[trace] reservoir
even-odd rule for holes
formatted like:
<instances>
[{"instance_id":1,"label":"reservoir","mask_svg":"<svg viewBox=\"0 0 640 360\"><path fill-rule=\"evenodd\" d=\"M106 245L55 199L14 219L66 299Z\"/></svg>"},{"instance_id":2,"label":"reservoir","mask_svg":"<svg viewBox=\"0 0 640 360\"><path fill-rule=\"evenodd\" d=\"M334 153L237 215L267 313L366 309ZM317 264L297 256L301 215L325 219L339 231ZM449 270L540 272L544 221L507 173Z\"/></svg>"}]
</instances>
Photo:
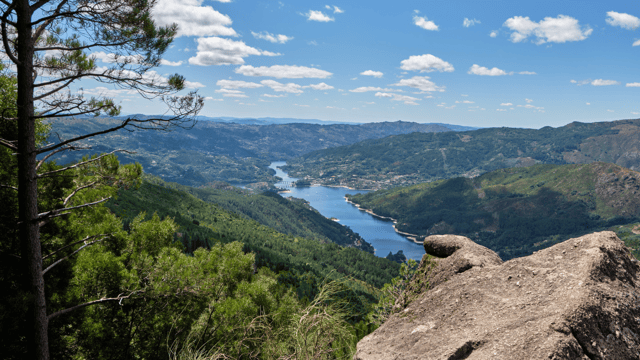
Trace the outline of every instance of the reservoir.
<instances>
[{"instance_id":1,"label":"reservoir","mask_svg":"<svg viewBox=\"0 0 640 360\"><path fill-rule=\"evenodd\" d=\"M419 261L425 253L423 246L414 242L395 232L391 221L378 218L358 209L355 205L348 203L345 199L345 194L367 193L367 190L354 190L345 188L321 186L303 187L294 187L290 185L298 179L290 177L278 167L284 166L287 162L281 161L272 163L269 167L275 170L277 176L284 179L275 186L291 191L286 193L280 193L284 197L293 197L305 199L325 217L338 219L340 224L346 225L372 245L376 250L376 256L385 257L391 252L395 253L401 249L406 257Z\"/></svg>"}]
</instances>

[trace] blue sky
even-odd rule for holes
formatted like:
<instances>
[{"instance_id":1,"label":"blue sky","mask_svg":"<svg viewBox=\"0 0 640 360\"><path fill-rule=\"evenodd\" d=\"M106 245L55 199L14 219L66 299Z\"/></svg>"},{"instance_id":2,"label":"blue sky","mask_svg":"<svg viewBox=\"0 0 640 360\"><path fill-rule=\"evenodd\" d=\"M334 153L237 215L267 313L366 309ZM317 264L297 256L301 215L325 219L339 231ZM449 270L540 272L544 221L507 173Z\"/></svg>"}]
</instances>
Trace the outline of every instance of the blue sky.
<instances>
[{"instance_id":1,"label":"blue sky","mask_svg":"<svg viewBox=\"0 0 640 360\"><path fill-rule=\"evenodd\" d=\"M640 3L636 1L354 1L248 1L159 0L154 16L160 24L175 22L181 29L158 72L162 74L180 73L207 99L202 115L244 117L287 117L360 122L394 121L439 122L482 127L495 126L526 127L559 126L575 121L585 122L640 118ZM123 92L109 92L122 104L124 113L157 113L158 105ZM85 83L85 91L99 93L96 84Z\"/></svg>"}]
</instances>

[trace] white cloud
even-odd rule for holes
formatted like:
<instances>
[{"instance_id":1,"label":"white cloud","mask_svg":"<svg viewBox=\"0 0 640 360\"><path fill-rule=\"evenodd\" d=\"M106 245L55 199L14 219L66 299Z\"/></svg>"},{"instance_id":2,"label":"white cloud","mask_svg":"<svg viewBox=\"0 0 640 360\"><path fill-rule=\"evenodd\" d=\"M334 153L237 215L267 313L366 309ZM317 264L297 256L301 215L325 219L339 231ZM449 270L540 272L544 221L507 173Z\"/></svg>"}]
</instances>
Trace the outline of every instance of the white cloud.
<instances>
[{"instance_id":1,"label":"white cloud","mask_svg":"<svg viewBox=\"0 0 640 360\"><path fill-rule=\"evenodd\" d=\"M612 80L596 79L591 82L591 85L596 86L603 86L616 85L620 84L618 81Z\"/></svg>"},{"instance_id":2,"label":"white cloud","mask_svg":"<svg viewBox=\"0 0 640 360\"><path fill-rule=\"evenodd\" d=\"M303 86L303 88L311 88L315 90L327 90L334 89L334 87L323 82L322 83L316 84L312 84L307 86Z\"/></svg>"},{"instance_id":3,"label":"white cloud","mask_svg":"<svg viewBox=\"0 0 640 360\"><path fill-rule=\"evenodd\" d=\"M335 19L326 15L320 11L312 10L311 10L307 13L302 15L304 15L308 17L308 19L306 20L322 22L326 22L335 21Z\"/></svg>"},{"instance_id":4,"label":"white cloud","mask_svg":"<svg viewBox=\"0 0 640 360\"><path fill-rule=\"evenodd\" d=\"M472 20L467 18L464 18L463 22L463 26L468 28L468 27L472 26L476 24L480 24L481 23L479 20L475 19Z\"/></svg>"},{"instance_id":5,"label":"white cloud","mask_svg":"<svg viewBox=\"0 0 640 360\"><path fill-rule=\"evenodd\" d=\"M513 106L513 104L511 103L501 103L500 106Z\"/></svg>"},{"instance_id":6,"label":"white cloud","mask_svg":"<svg viewBox=\"0 0 640 360\"><path fill-rule=\"evenodd\" d=\"M522 71L517 74L526 75L537 75L537 73L536 72L526 71Z\"/></svg>"},{"instance_id":7,"label":"white cloud","mask_svg":"<svg viewBox=\"0 0 640 360\"><path fill-rule=\"evenodd\" d=\"M292 83L283 84L273 80L264 80L260 83L269 87L277 92L282 92L293 93L298 94L303 93L302 86L298 84Z\"/></svg>"},{"instance_id":8,"label":"white cloud","mask_svg":"<svg viewBox=\"0 0 640 360\"><path fill-rule=\"evenodd\" d=\"M421 99L405 95L403 95L392 93L387 93L379 92L375 94L376 97L391 98L391 101L402 101L405 103L403 104L412 105L417 105L419 104L414 101L420 100L422 100Z\"/></svg>"},{"instance_id":9,"label":"white cloud","mask_svg":"<svg viewBox=\"0 0 640 360\"><path fill-rule=\"evenodd\" d=\"M378 92L374 95L377 97L381 97L392 98L394 94L381 92Z\"/></svg>"},{"instance_id":10,"label":"white cloud","mask_svg":"<svg viewBox=\"0 0 640 360\"><path fill-rule=\"evenodd\" d=\"M633 83L628 83L627 82L626 87L640 87L640 82L637 82Z\"/></svg>"},{"instance_id":11,"label":"white cloud","mask_svg":"<svg viewBox=\"0 0 640 360\"><path fill-rule=\"evenodd\" d=\"M511 41L515 43L523 41L532 35L536 37L535 43L539 45L549 42L558 43L563 43L569 41L578 41L585 40L594 30L587 26L581 27L578 22L578 20L568 16L558 14L558 18L546 17L538 23L530 20L529 17L516 16L508 19L503 25L513 31L511 35Z\"/></svg>"},{"instance_id":12,"label":"white cloud","mask_svg":"<svg viewBox=\"0 0 640 360\"><path fill-rule=\"evenodd\" d=\"M372 76L377 78L381 78L384 74L383 73L379 71L368 70L361 73L359 74L361 75L368 76Z\"/></svg>"},{"instance_id":13,"label":"white cloud","mask_svg":"<svg viewBox=\"0 0 640 360\"><path fill-rule=\"evenodd\" d=\"M202 66L217 65L237 65L244 64L244 58L252 55L261 56L259 55L270 56L279 56L280 54L264 51L248 46L244 42L231 40L218 37L209 37L207 38L199 38L196 40L198 44L196 57L189 58L189 64Z\"/></svg>"},{"instance_id":14,"label":"white cloud","mask_svg":"<svg viewBox=\"0 0 640 360\"><path fill-rule=\"evenodd\" d=\"M588 102L586 102L586 105L592 105Z\"/></svg>"},{"instance_id":15,"label":"white cloud","mask_svg":"<svg viewBox=\"0 0 640 360\"><path fill-rule=\"evenodd\" d=\"M631 114L638 115L640 114L640 112L631 112Z\"/></svg>"},{"instance_id":16,"label":"white cloud","mask_svg":"<svg viewBox=\"0 0 640 360\"><path fill-rule=\"evenodd\" d=\"M219 89L214 91L217 93L222 93L224 98L225 97L241 98L245 98L249 97L242 91L238 90L220 89Z\"/></svg>"},{"instance_id":17,"label":"white cloud","mask_svg":"<svg viewBox=\"0 0 640 360\"><path fill-rule=\"evenodd\" d=\"M264 66L258 67L254 67L250 65L244 65L234 69L235 73L241 74L247 76L259 76L279 78L327 78L332 76L333 74L327 71L318 69L301 66L281 65L276 65L269 67Z\"/></svg>"},{"instance_id":18,"label":"white cloud","mask_svg":"<svg viewBox=\"0 0 640 360\"><path fill-rule=\"evenodd\" d=\"M251 88L249 89L251 89L263 87L263 85L261 84L250 82L241 81L227 80L220 80L218 81L217 81L216 85L226 89Z\"/></svg>"},{"instance_id":19,"label":"white cloud","mask_svg":"<svg viewBox=\"0 0 640 360\"><path fill-rule=\"evenodd\" d=\"M130 64L144 64L144 56L140 55L120 56L113 53L107 53L100 51L89 54L90 56L104 63L119 63L121 64L125 63ZM62 51L47 51L44 57L58 57L62 55Z\"/></svg>"},{"instance_id":20,"label":"white cloud","mask_svg":"<svg viewBox=\"0 0 640 360\"><path fill-rule=\"evenodd\" d=\"M453 72L454 68L451 64L433 55L429 54L422 55L417 55L411 56L407 59L401 61L401 69L405 70L425 72L431 72L435 71L446 72Z\"/></svg>"},{"instance_id":21,"label":"white cloud","mask_svg":"<svg viewBox=\"0 0 640 360\"><path fill-rule=\"evenodd\" d=\"M281 34L272 34L265 31L265 32L258 33L251 31L251 34L257 39L267 40L268 41L274 43L278 43L283 44L293 39L293 37L291 37Z\"/></svg>"},{"instance_id":22,"label":"white cloud","mask_svg":"<svg viewBox=\"0 0 640 360\"><path fill-rule=\"evenodd\" d=\"M170 66L179 66L183 63L182 61L174 62L169 61L164 59L161 59L160 63L161 65Z\"/></svg>"},{"instance_id":23,"label":"white cloud","mask_svg":"<svg viewBox=\"0 0 640 360\"><path fill-rule=\"evenodd\" d=\"M219 99L211 97L205 97L204 100L207 101L224 101L224 99Z\"/></svg>"},{"instance_id":24,"label":"white cloud","mask_svg":"<svg viewBox=\"0 0 640 360\"><path fill-rule=\"evenodd\" d=\"M528 103L530 103L534 101L531 99L525 98L525 101Z\"/></svg>"},{"instance_id":25,"label":"white cloud","mask_svg":"<svg viewBox=\"0 0 640 360\"><path fill-rule=\"evenodd\" d=\"M84 95L89 95L93 96L102 97L114 98L123 95L133 95L138 93L134 90L118 89L108 89L108 88L100 86L92 89L81 89L77 92Z\"/></svg>"},{"instance_id":26,"label":"white cloud","mask_svg":"<svg viewBox=\"0 0 640 360\"><path fill-rule=\"evenodd\" d=\"M325 8L329 10L333 10L334 13L344 13L344 10L343 10L338 7L334 5L333 7L329 5L325 5Z\"/></svg>"},{"instance_id":27,"label":"white cloud","mask_svg":"<svg viewBox=\"0 0 640 360\"><path fill-rule=\"evenodd\" d=\"M306 105L294 104L295 106L304 107L310 107L310 105Z\"/></svg>"},{"instance_id":28,"label":"white cloud","mask_svg":"<svg viewBox=\"0 0 640 360\"><path fill-rule=\"evenodd\" d=\"M354 89L348 91L358 93L374 91L391 92L402 92L402 91L398 89L394 89L375 87L370 87L361 87Z\"/></svg>"},{"instance_id":29,"label":"white cloud","mask_svg":"<svg viewBox=\"0 0 640 360\"><path fill-rule=\"evenodd\" d=\"M271 98L276 98L285 97L288 95L284 94L278 95L268 94L264 94L260 96Z\"/></svg>"},{"instance_id":30,"label":"white cloud","mask_svg":"<svg viewBox=\"0 0 640 360\"><path fill-rule=\"evenodd\" d=\"M543 107L537 107L533 105L529 104L525 104L527 105L517 105L517 107L521 107L529 109L545 110L544 109Z\"/></svg>"},{"instance_id":31,"label":"white cloud","mask_svg":"<svg viewBox=\"0 0 640 360\"><path fill-rule=\"evenodd\" d=\"M497 36L499 32L496 30L492 31L490 31L492 32L488 35L493 38L497 37Z\"/></svg>"},{"instance_id":32,"label":"white cloud","mask_svg":"<svg viewBox=\"0 0 640 360\"><path fill-rule=\"evenodd\" d=\"M159 0L153 9L152 16L158 25L163 26L168 26L174 23L178 25L177 37L186 36L237 36L237 33L230 27L232 23L230 17L215 10L210 6L202 6L203 0Z\"/></svg>"},{"instance_id":33,"label":"white cloud","mask_svg":"<svg viewBox=\"0 0 640 360\"><path fill-rule=\"evenodd\" d=\"M638 40L637 40L631 45L635 47L636 46L640 46L640 39Z\"/></svg>"},{"instance_id":34,"label":"white cloud","mask_svg":"<svg viewBox=\"0 0 640 360\"><path fill-rule=\"evenodd\" d=\"M402 79L397 83L390 85L393 86L406 86L418 89L422 91L431 92L435 91L444 92L445 87L439 87L433 82L429 80L430 78L426 76L422 77L418 76L415 76L409 79Z\"/></svg>"},{"instance_id":35,"label":"white cloud","mask_svg":"<svg viewBox=\"0 0 640 360\"><path fill-rule=\"evenodd\" d=\"M613 110L609 109L606 111L611 112L616 112Z\"/></svg>"},{"instance_id":36,"label":"white cloud","mask_svg":"<svg viewBox=\"0 0 640 360\"><path fill-rule=\"evenodd\" d=\"M629 14L624 13L620 13L612 11L608 11L606 21L610 26L618 26L630 30L634 30L640 27L640 18Z\"/></svg>"},{"instance_id":37,"label":"white cloud","mask_svg":"<svg viewBox=\"0 0 640 360\"><path fill-rule=\"evenodd\" d=\"M475 64L469 69L468 74L471 74L485 76L497 76L508 75L508 73L503 70L499 69L496 67L489 69L486 67L482 67L476 64Z\"/></svg>"},{"instance_id":38,"label":"white cloud","mask_svg":"<svg viewBox=\"0 0 640 360\"><path fill-rule=\"evenodd\" d=\"M507 109L496 109L496 111L507 111Z\"/></svg>"},{"instance_id":39,"label":"white cloud","mask_svg":"<svg viewBox=\"0 0 640 360\"><path fill-rule=\"evenodd\" d=\"M429 21L426 17L421 17L416 15L413 19L415 25L420 27L426 30L437 31L438 31L438 27L433 21Z\"/></svg>"}]
</instances>

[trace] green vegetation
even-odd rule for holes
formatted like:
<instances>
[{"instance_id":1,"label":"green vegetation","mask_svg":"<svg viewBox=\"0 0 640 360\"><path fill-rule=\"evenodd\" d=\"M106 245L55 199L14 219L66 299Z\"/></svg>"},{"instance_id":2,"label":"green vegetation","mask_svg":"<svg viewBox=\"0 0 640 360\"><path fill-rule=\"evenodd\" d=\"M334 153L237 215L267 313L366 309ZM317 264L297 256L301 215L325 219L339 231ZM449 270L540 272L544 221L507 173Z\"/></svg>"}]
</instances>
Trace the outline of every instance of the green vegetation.
<instances>
[{"instance_id":1,"label":"green vegetation","mask_svg":"<svg viewBox=\"0 0 640 360\"><path fill-rule=\"evenodd\" d=\"M615 225L633 222L640 217L640 174L613 164L594 163L585 165L536 165L531 167L502 169L471 179L462 177L405 187L347 196L350 200L380 215L398 219L397 230L423 236L434 234L456 234L463 235L497 252L503 259L524 256L569 238Z\"/></svg>"},{"instance_id":2,"label":"green vegetation","mask_svg":"<svg viewBox=\"0 0 640 360\"><path fill-rule=\"evenodd\" d=\"M382 139L368 140L350 145L315 151L287 161L287 166L282 168L293 177L304 178L308 176L313 182L329 185L340 185L355 188L378 189L409 185L461 176L471 177L502 168L533 165L539 163L549 164L588 163L596 161L610 162L632 169L640 169L640 158L634 155L638 150L638 137L640 133L640 120L621 120L621 121L585 124L576 122L557 128L546 127L539 129L492 128L461 132L419 133L391 136Z\"/></svg>"},{"instance_id":3,"label":"green vegetation","mask_svg":"<svg viewBox=\"0 0 640 360\"><path fill-rule=\"evenodd\" d=\"M271 161L288 159L315 150L355 143L363 140L414 132L442 132L451 130L439 125L404 122L388 122L357 125L326 125L304 124L253 125L201 121L192 129L176 129L170 132L115 132L86 140L84 144L92 146L91 150L68 153L56 157L59 163L75 162L84 155L97 152L108 152L118 149L134 150L136 154L120 154L119 158L123 164L137 162L143 165L146 172L160 177L164 180L192 186L200 186L212 181L223 181L233 183L276 182L275 173L267 167ZM86 116L68 119L58 119L51 121L53 131L65 139L119 125L123 119L102 117L95 118ZM50 141L58 142L57 136Z\"/></svg>"}]
</instances>

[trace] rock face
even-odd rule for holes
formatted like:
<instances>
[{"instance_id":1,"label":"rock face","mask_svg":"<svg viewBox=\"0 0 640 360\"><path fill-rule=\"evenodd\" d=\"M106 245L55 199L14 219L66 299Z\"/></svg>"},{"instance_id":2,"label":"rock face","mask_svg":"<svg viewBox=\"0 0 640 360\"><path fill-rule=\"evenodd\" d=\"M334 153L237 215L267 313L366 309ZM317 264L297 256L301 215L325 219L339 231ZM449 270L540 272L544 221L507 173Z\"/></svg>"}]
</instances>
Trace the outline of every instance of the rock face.
<instances>
[{"instance_id":1,"label":"rock face","mask_svg":"<svg viewBox=\"0 0 640 360\"><path fill-rule=\"evenodd\" d=\"M518 258L502 263L496 254L466 238L455 236L433 236L425 239L426 253L445 258L432 261L415 276L430 276L428 289L412 299L408 306L391 317L377 330L360 341L354 360L390 359L640 359L640 266L614 232L600 232L568 240L527 257ZM426 254L423 263L429 263Z\"/></svg>"}]
</instances>

